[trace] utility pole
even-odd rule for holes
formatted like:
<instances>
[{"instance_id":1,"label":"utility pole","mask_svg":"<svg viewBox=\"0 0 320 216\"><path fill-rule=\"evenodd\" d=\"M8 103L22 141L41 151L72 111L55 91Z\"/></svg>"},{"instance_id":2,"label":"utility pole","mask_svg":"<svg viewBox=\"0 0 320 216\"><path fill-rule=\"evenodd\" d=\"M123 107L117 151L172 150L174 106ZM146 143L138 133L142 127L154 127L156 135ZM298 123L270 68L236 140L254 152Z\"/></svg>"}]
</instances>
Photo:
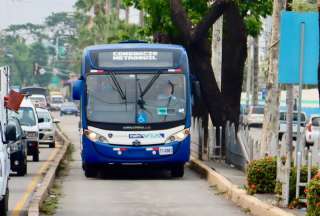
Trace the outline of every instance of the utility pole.
<instances>
[{"instance_id":1,"label":"utility pole","mask_svg":"<svg viewBox=\"0 0 320 216\"><path fill-rule=\"evenodd\" d=\"M247 111L250 105L250 98L252 91L252 80L253 82L252 75L252 38L250 37L248 37L248 42L247 61L247 65L246 82L246 107Z\"/></svg>"},{"instance_id":2,"label":"utility pole","mask_svg":"<svg viewBox=\"0 0 320 216\"><path fill-rule=\"evenodd\" d=\"M259 83L259 36L255 36L257 37L253 38L253 79L252 88L253 86L252 103L254 105L258 105L259 100L258 102Z\"/></svg>"}]
</instances>

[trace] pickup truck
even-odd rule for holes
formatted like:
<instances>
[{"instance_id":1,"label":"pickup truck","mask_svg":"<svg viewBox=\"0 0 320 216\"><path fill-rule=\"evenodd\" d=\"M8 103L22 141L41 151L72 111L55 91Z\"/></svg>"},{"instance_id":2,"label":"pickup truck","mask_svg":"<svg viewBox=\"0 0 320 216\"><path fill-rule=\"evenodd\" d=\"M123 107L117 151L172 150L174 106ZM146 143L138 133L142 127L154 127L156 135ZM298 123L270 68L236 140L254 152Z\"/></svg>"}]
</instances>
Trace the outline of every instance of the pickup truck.
<instances>
[{"instance_id":1,"label":"pickup truck","mask_svg":"<svg viewBox=\"0 0 320 216\"><path fill-rule=\"evenodd\" d=\"M279 131L279 140L283 140L282 139L283 134L287 132L287 123L286 119L287 113L286 111L280 111L280 119L279 124L280 122ZM294 141L297 137L298 125L298 113L299 112L295 111L293 113L293 126L292 130L293 134L293 137ZM307 117L306 113L302 112L301 113L301 120L300 131L302 136L304 136L304 132L307 122Z\"/></svg>"}]
</instances>

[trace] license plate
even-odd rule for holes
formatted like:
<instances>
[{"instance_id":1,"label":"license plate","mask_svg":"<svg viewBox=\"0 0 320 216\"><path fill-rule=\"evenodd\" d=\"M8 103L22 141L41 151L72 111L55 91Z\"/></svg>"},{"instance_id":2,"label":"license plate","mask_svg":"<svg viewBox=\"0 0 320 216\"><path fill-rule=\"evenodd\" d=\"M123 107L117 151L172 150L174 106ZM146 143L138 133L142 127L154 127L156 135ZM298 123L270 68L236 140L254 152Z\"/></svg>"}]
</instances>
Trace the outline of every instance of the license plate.
<instances>
[{"instance_id":1,"label":"license plate","mask_svg":"<svg viewBox=\"0 0 320 216\"><path fill-rule=\"evenodd\" d=\"M159 150L159 155L172 155L173 153L173 147L171 146L167 146L169 147L160 147Z\"/></svg>"}]
</instances>

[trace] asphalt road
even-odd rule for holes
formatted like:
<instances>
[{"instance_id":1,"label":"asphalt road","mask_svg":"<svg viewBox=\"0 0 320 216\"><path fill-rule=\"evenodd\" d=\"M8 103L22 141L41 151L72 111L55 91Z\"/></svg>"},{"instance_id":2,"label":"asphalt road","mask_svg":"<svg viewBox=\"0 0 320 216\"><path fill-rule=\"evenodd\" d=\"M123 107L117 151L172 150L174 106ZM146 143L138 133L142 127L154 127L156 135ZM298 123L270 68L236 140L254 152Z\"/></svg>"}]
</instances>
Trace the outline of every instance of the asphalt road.
<instances>
[{"instance_id":1,"label":"asphalt road","mask_svg":"<svg viewBox=\"0 0 320 216\"><path fill-rule=\"evenodd\" d=\"M168 172L156 170L147 170L140 167L133 167L116 170L110 173L105 173L94 179L90 179L85 177L81 168L80 148L79 143L78 122L78 118L71 116L67 116L60 119L61 121L60 126L75 145L74 159L71 163L70 173L64 180L62 188L62 195L56 215L61 216L86 216L90 215L95 216L103 215L122 216L192 216L196 215L203 216L221 215L228 216L239 216L246 215L243 211L217 193L214 188L210 188L206 181L188 168L186 170L184 178L180 179L171 179Z\"/></svg>"},{"instance_id":2,"label":"asphalt road","mask_svg":"<svg viewBox=\"0 0 320 216\"><path fill-rule=\"evenodd\" d=\"M41 172L48 164L48 160L54 151L56 149L51 149L46 145L41 145L40 148L39 162L32 162L32 156L28 156L27 171L27 175L22 177L16 176L15 173L12 173L9 182L9 189L10 193L9 200L9 215L18 216L23 215L27 215L27 208L31 197L32 197L34 189L36 188L40 181L42 176Z\"/></svg>"}]
</instances>

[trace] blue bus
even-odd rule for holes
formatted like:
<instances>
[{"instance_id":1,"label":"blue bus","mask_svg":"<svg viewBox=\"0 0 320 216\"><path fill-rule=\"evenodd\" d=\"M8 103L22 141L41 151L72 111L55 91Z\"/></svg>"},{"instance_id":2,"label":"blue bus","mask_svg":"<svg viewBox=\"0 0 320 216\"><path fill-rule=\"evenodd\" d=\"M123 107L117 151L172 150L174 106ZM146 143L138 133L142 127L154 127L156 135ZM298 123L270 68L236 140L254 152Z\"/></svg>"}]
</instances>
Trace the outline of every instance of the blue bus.
<instances>
[{"instance_id":1,"label":"blue bus","mask_svg":"<svg viewBox=\"0 0 320 216\"><path fill-rule=\"evenodd\" d=\"M182 177L184 173L184 164L189 160L190 148L191 102L191 92L189 76L189 69L187 53L183 47L176 45L137 43L121 43L117 44L97 45L88 47L84 50L82 61L81 78L73 83L73 99L80 100L81 112L80 126L82 147L82 165L86 177L95 177L100 169L105 166L126 165L147 165L168 168L171 172L171 177Z\"/></svg>"}]
</instances>

